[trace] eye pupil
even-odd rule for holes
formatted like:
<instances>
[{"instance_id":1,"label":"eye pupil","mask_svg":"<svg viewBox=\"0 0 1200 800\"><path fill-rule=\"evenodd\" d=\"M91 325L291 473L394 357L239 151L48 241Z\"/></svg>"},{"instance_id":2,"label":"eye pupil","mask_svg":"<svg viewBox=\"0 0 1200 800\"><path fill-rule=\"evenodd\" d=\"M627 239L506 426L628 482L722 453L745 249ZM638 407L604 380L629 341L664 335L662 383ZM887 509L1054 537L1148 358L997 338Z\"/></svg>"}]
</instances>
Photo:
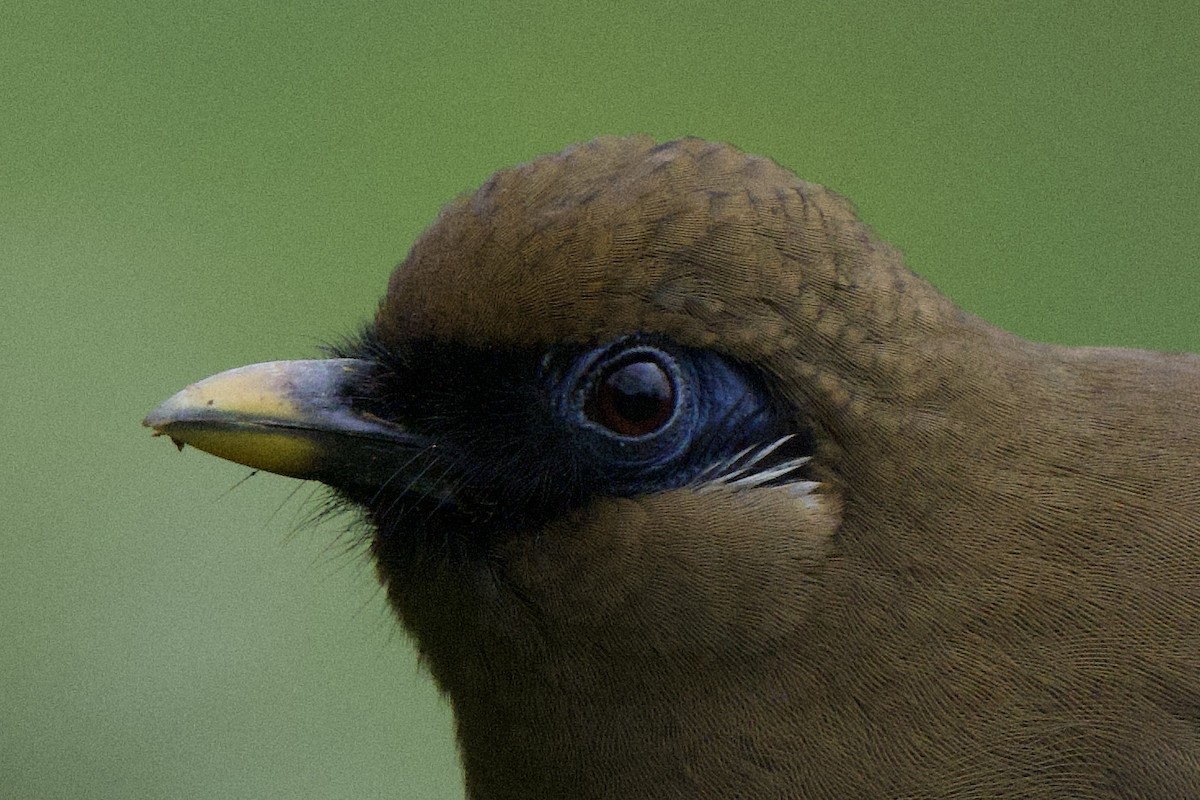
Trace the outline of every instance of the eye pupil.
<instances>
[{"instance_id":1,"label":"eye pupil","mask_svg":"<svg viewBox=\"0 0 1200 800\"><path fill-rule=\"evenodd\" d=\"M669 376L661 365L650 359L624 363L609 370L596 384L585 406L585 412L589 418L616 433L627 436L640 436L654 432L669 420L675 409L675 389Z\"/></svg>"}]
</instances>

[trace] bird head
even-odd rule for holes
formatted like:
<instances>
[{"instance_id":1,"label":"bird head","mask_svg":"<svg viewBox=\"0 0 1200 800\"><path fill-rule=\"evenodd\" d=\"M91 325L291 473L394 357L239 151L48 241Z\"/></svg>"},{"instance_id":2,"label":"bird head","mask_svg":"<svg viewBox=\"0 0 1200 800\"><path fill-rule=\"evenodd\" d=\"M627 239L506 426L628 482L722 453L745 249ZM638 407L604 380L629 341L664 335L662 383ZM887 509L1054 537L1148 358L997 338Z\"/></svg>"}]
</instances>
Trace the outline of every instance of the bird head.
<instances>
[{"instance_id":1,"label":"bird head","mask_svg":"<svg viewBox=\"0 0 1200 800\"><path fill-rule=\"evenodd\" d=\"M396 269L372 323L326 359L260 364L228 371L186 388L146 418L154 432L252 467L323 482L370 523L371 550L390 601L454 707L469 789L476 796L650 796L649 783L737 797L747 775L778 790L839 785L842 797L883 783L846 763L900 762L889 781L922 771L910 733L896 736L900 757L880 748L882 732L940 707L952 689L934 675L958 669L955 689L966 698L1008 698L1028 676L989 680L1023 621L1003 615L997 635L964 658L940 645L924 662L908 656L979 621L971 592L1014 564L1014 542L1038 545L1038 530L1004 502L1015 486L1044 485L1046 463L1004 456L1036 451L1072 421L1034 416L1011 386L1024 381L1045 405L1080 391L1062 360L963 313L903 265L899 254L861 223L848 202L762 158L691 138L659 145L643 138L603 138L503 171L446 208ZM958 736L966 722L952 713L920 734ZM963 780L972 760L962 757L946 781ZM988 514L988 530L971 528L975 512ZM958 759L956 741L931 745ZM836 780L820 770L841 763Z\"/></svg>"}]
</instances>

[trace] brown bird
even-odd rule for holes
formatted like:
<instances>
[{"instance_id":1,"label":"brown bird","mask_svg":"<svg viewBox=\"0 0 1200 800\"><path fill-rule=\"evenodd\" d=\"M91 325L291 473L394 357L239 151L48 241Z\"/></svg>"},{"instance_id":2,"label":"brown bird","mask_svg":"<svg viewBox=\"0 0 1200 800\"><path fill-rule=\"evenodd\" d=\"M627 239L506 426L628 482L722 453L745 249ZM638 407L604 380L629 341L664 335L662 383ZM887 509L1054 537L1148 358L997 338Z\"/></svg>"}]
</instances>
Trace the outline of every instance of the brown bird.
<instances>
[{"instance_id":1,"label":"brown bird","mask_svg":"<svg viewBox=\"0 0 1200 800\"><path fill-rule=\"evenodd\" d=\"M502 172L446 209L396 270L372 325L330 359L256 365L220 374L182 391L146 418L155 432L250 466L325 482L373 524L372 551L390 602L452 704L470 798L1200 798L1200 357L1118 349L1070 348L1026 342L960 310L902 264L900 253L874 236L843 198L721 143L604 138Z\"/></svg>"}]
</instances>

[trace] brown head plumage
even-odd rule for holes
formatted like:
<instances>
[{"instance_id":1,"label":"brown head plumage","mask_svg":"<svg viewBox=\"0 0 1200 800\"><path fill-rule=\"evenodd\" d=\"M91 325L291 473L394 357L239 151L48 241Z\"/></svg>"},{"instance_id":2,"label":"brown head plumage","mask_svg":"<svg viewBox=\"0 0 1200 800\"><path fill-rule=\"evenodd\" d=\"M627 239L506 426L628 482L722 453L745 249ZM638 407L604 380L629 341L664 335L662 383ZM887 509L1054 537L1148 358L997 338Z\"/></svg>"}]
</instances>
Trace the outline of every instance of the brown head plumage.
<instances>
[{"instance_id":1,"label":"brown head plumage","mask_svg":"<svg viewBox=\"0 0 1200 800\"><path fill-rule=\"evenodd\" d=\"M326 482L366 514L387 595L452 703L471 797L1152 798L1200 797L1200 358L1129 350L1064 348L1023 341L955 308L869 231L846 201L764 159L694 139L660 145L637 139L599 139L497 174L475 193L451 203L395 272L372 326L336 359L259 365L193 385L147 418L158 432L243 463Z\"/></svg>"}]
</instances>

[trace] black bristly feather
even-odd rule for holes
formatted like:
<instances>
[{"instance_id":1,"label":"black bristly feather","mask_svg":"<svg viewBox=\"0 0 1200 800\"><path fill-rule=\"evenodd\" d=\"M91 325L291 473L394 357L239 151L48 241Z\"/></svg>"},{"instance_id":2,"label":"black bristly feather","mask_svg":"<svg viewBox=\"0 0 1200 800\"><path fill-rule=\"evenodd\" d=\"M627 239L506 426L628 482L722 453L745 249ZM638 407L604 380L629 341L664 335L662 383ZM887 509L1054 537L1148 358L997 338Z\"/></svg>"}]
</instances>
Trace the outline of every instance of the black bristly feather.
<instances>
[{"instance_id":1,"label":"black bristly feather","mask_svg":"<svg viewBox=\"0 0 1200 800\"><path fill-rule=\"evenodd\" d=\"M598 344L484 351L433 339L386 346L369 327L358 338L330 348L331 356L360 358L373 365L366 376L348 388L345 400L356 410L391 421L436 444L413 453L386 484L370 489L334 486L373 518L384 535L417 539L425 547L432 536L454 553L474 553L496 538L540 528L545 522L601 496L631 497L679 488L722 476L711 468L749 448L760 450L788 436L787 441L753 465L760 472L810 454L814 445L809 427L785 414L762 375L716 352L684 347L656 336L638 335ZM676 414L663 429L647 436L621 437L585 419L582 400L599 365L630 348L644 350L667 363L678 393ZM791 471L762 485L799 480Z\"/></svg>"}]
</instances>

